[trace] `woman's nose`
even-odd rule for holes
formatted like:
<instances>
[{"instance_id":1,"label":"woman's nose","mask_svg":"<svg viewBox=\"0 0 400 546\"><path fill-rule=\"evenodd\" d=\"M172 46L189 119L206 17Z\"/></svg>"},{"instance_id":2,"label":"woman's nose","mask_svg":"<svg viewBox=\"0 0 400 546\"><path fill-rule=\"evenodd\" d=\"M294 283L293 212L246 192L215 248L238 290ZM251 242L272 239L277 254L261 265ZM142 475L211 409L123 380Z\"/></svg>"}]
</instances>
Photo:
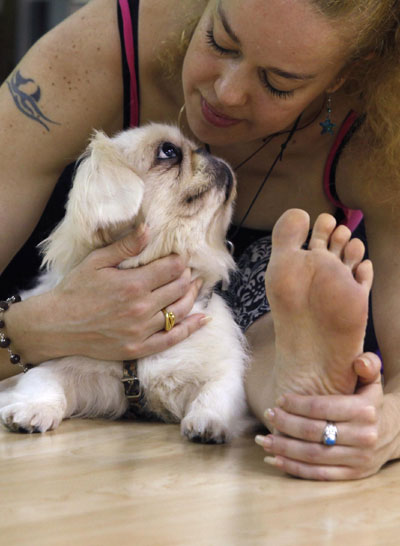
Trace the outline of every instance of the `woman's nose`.
<instances>
[{"instance_id":1,"label":"woman's nose","mask_svg":"<svg viewBox=\"0 0 400 546\"><path fill-rule=\"evenodd\" d=\"M229 106L242 106L246 103L248 94L247 89L248 81L243 70L236 64L227 64L216 79L214 86L216 95L220 104L223 104Z\"/></svg>"}]
</instances>

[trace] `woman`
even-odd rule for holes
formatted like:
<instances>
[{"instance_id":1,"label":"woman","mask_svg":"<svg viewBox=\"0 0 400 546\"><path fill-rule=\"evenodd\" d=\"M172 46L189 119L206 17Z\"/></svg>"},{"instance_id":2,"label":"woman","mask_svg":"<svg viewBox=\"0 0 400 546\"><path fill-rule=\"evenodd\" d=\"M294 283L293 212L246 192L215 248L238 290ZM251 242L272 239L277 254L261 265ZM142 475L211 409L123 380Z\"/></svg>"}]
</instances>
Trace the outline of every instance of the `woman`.
<instances>
[{"instance_id":1,"label":"woman","mask_svg":"<svg viewBox=\"0 0 400 546\"><path fill-rule=\"evenodd\" d=\"M4 269L35 227L63 169L83 151L93 127L111 134L126 126L149 121L180 122L188 134L236 167L239 185L234 224L240 228L233 240L244 277L232 292L255 356L247 380L248 401L255 414L276 433L256 439L274 456L266 460L294 475L314 479L350 479L372 475L388 460L398 457L398 403L397 324L390 320L397 309L400 278L393 258L398 248L395 181L398 167L394 157L399 136L395 126L398 46L396 36L400 8L390 0L329 1L325 0L218 0L185 2L158 0L131 2L111 0L94 0L34 45L0 90L1 210L1 264ZM145 231L95 252L53 291L10 307L3 315L10 340L24 361L36 362L73 353L96 357L130 359L161 350L183 339L208 319L203 316L186 316L200 286L190 286L184 263L174 255L122 276L114 267L127 256L138 252L147 240ZM348 243L349 231L343 226L335 230L332 215L352 228L358 225L362 209L375 276L373 310L377 336L385 367L385 394L380 383L378 358L370 352L358 358L365 324L363 311L373 274L367 262L362 262L359 243ZM346 322L355 308L361 313L350 335L341 337L329 299L312 297L322 289L311 282L334 258L335 274L326 276L324 287L341 304ZM293 208L306 210L315 226L306 259L302 246L309 227L307 215L297 209L281 217L275 232L276 245L269 270L271 314L264 293L255 309L248 302L257 302L270 248L269 232L284 212ZM163 332L165 306L175 314L177 324L169 333ZM335 421L333 446L321 445L321 434L330 432L326 421ZM291 332L287 340L300 339L298 354L285 344L283 332ZM276 277L284 279L290 300L276 281ZM12 374L4 354L1 369ZM308 256L313 256L311 268L303 268ZM297 311L307 308L307 322ZM335 363L329 373L329 354ZM358 296L354 281L363 288ZM344 272L354 271L350 281ZM292 363L301 361L301 371Z\"/></svg>"}]
</instances>

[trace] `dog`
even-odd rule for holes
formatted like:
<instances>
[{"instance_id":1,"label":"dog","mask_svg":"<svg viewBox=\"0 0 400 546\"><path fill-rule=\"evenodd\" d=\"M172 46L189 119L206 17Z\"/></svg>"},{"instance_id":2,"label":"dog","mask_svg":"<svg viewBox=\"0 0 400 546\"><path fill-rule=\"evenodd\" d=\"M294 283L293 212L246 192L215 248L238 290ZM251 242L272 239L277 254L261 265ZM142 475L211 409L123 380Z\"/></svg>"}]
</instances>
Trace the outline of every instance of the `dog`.
<instances>
[{"instance_id":1,"label":"dog","mask_svg":"<svg viewBox=\"0 0 400 546\"><path fill-rule=\"evenodd\" d=\"M161 124L151 124L124 131L111 138L100 132L95 132L87 149L79 161L68 200L64 219L41 245L45 270L35 288L23 294L23 299L47 291L56 285L93 250L118 239L144 221L150 229L149 242L139 255L125 260L118 267L122 269L135 268L172 253L186 257L193 279L200 276L204 282L192 312L205 312L212 317L211 321L182 342L160 353L139 359L133 374L122 362L101 361L81 356L64 357L43 363L18 376L16 383L0 391L0 420L10 431L43 432L57 428L63 419L73 417L118 419L127 413L130 398L124 388L123 380L140 392L130 397L141 403L135 409L135 416L149 417L170 423L181 423L181 432L187 439L208 443L223 443L231 440L244 432L251 423L245 399L244 380L248 359L245 338L222 297L213 290L217 282L227 283L235 264L225 245L226 233L231 220L236 192L236 180L228 164L197 147L175 127Z\"/></svg>"}]
</instances>

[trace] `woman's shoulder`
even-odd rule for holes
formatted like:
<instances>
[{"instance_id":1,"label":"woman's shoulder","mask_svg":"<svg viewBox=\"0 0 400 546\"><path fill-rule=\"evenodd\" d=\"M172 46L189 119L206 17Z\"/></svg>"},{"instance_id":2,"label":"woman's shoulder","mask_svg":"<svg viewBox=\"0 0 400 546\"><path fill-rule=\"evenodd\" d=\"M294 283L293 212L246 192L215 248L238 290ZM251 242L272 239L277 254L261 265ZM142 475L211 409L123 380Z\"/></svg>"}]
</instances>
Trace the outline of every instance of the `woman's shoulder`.
<instances>
[{"instance_id":1,"label":"woman's shoulder","mask_svg":"<svg viewBox=\"0 0 400 546\"><path fill-rule=\"evenodd\" d=\"M85 5L45 35L38 43L44 43L47 47L52 43L58 46L57 49L61 53L61 47L65 50L66 58L72 49L78 50L80 55L84 54L86 50L90 55L95 51L100 55L107 51L115 56L119 51L119 47L117 17L117 0L92 0ZM93 62L98 62L94 57Z\"/></svg>"},{"instance_id":2,"label":"woman's shoulder","mask_svg":"<svg viewBox=\"0 0 400 546\"><path fill-rule=\"evenodd\" d=\"M380 158L364 131L360 130L353 135L341 154L336 173L336 189L341 201L349 208L362 210L366 217L370 217L385 215L387 207L399 209L400 205L400 195L392 177L388 178L386 173L378 167Z\"/></svg>"},{"instance_id":3,"label":"woman's shoulder","mask_svg":"<svg viewBox=\"0 0 400 546\"><path fill-rule=\"evenodd\" d=\"M43 84L43 91L48 101L56 100L57 92L72 126L75 124L74 113L78 113L78 122L82 117L82 111L88 119L88 126L107 128L109 124L112 132L120 127L112 122L121 107L122 86L121 67L121 49L118 29L117 6L116 0L92 0L42 37L29 51L18 66L29 76L31 75Z\"/></svg>"}]
</instances>

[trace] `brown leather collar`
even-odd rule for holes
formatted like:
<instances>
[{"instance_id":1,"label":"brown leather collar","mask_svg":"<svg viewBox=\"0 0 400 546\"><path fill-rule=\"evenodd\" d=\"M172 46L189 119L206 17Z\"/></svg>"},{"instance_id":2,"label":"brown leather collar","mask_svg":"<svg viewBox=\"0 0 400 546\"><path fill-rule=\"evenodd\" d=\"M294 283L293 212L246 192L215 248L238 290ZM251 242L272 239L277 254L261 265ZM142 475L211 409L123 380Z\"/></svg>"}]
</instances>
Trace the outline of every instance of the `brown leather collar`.
<instances>
[{"instance_id":1,"label":"brown leather collar","mask_svg":"<svg viewBox=\"0 0 400 546\"><path fill-rule=\"evenodd\" d=\"M143 419L149 421L160 421L160 415L152 411L148 407L148 402L143 388L138 377L137 368L138 364L137 360L131 360L127 361L123 361L123 373L122 382L124 386L125 395L128 403L128 407L123 417L129 419Z\"/></svg>"},{"instance_id":2,"label":"brown leather collar","mask_svg":"<svg viewBox=\"0 0 400 546\"><path fill-rule=\"evenodd\" d=\"M123 373L122 382L124 386L125 395L128 402L128 411L129 411L136 415L142 415L146 404L145 397L137 372L137 359L133 360L127 360L123 361Z\"/></svg>"}]
</instances>

